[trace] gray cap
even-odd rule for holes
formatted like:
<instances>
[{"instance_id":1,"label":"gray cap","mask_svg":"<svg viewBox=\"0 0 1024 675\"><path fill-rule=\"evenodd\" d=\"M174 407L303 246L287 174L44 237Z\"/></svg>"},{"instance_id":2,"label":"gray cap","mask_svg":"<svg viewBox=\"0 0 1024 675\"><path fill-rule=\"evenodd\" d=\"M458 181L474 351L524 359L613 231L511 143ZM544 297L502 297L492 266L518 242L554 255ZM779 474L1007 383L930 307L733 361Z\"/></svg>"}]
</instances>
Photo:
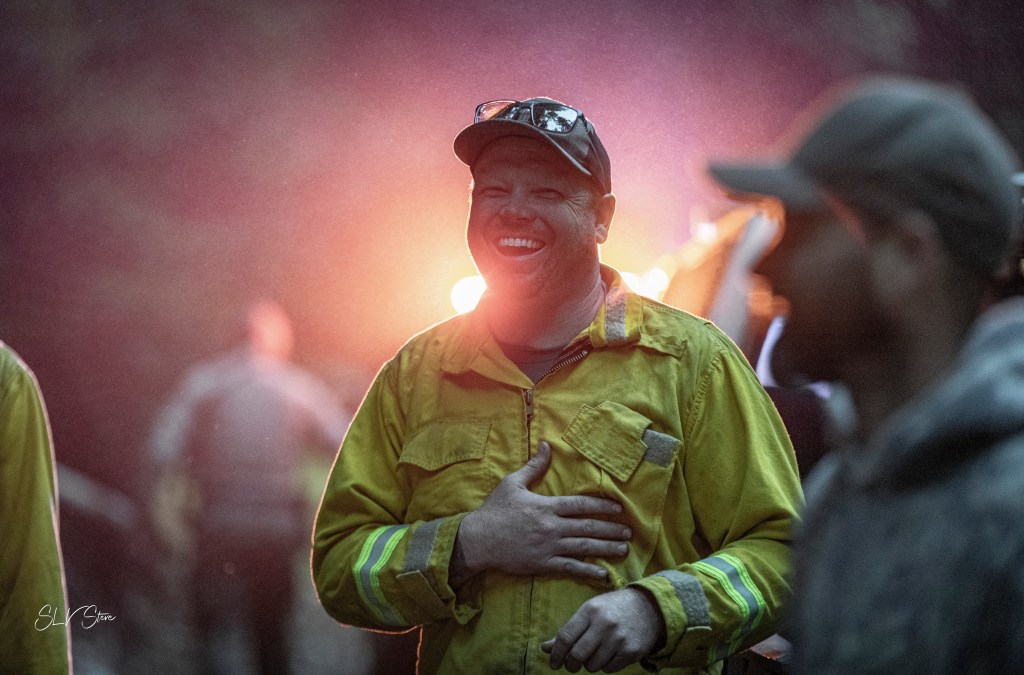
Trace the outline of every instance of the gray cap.
<instances>
[{"instance_id":1,"label":"gray cap","mask_svg":"<svg viewBox=\"0 0 1024 675\"><path fill-rule=\"evenodd\" d=\"M609 157L591 122L578 110L579 118L568 133L550 133L529 123L529 107L531 103L566 105L552 99L539 97L524 100L516 104L514 118L492 118L472 124L461 131L454 141L454 151L458 158L472 168L483 148L498 138L509 136L521 136L539 139L549 144L563 156L579 171L589 177L593 178L604 194L611 193L611 174Z\"/></svg>"},{"instance_id":2,"label":"gray cap","mask_svg":"<svg viewBox=\"0 0 1024 675\"><path fill-rule=\"evenodd\" d=\"M872 78L827 97L824 115L798 145L791 159L783 163L742 165L711 163L708 171L734 194L775 196L789 209L801 211L827 211L833 199L866 216L892 216L905 209L920 209L935 221L950 254L987 277L997 270L1021 227L1021 197L1012 179L1018 165L1013 152L998 131L961 90L918 80L897 78Z\"/></svg>"}]
</instances>

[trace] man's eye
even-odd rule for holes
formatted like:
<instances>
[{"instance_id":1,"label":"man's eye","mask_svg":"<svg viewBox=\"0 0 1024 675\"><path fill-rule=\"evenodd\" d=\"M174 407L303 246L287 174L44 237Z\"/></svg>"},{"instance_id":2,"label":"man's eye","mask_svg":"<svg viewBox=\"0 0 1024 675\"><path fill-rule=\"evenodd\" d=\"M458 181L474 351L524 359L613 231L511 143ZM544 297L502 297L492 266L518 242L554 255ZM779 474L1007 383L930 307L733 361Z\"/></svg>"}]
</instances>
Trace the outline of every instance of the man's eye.
<instances>
[{"instance_id":1,"label":"man's eye","mask_svg":"<svg viewBox=\"0 0 1024 675\"><path fill-rule=\"evenodd\" d=\"M498 197L507 194L507 190L496 186L488 186L486 187L482 187L477 190L476 194L481 197Z\"/></svg>"},{"instance_id":2,"label":"man's eye","mask_svg":"<svg viewBox=\"0 0 1024 675\"><path fill-rule=\"evenodd\" d=\"M535 191L535 195L543 199L561 199L565 196L559 191L552 189L544 189Z\"/></svg>"}]
</instances>

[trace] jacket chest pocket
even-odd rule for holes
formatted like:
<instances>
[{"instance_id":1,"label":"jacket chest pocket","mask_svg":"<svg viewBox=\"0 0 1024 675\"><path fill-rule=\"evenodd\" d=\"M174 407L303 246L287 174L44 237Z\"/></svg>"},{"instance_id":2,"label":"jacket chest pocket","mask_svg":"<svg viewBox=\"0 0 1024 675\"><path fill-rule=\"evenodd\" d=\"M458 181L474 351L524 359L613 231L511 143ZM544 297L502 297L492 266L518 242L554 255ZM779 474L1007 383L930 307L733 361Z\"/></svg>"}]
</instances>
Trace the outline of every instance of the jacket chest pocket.
<instances>
[{"instance_id":1,"label":"jacket chest pocket","mask_svg":"<svg viewBox=\"0 0 1024 675\"><path fill-rule=\"evenodd\" d=\"M484 418L453 419L434 421L416 431L405 443L397 464L397 471L400 477L408 483L410 498L404 521L429 520L468 511L476 507L485 497L489 485L484 465L490 421Z\"/></svg>"},{"instance_id":2,"label":"jacket chest pocket","mask_svg":"<svg viewBox=\"0 0 1024 675\"><path fill-rule=\"evenodd\" d=\"M583 405L562 436L562 440L581 455L573 489L573 494L589 494L616 500L623 505L625 519L633 531L626 571L626 577L639 577L652 555L661 530L662 514L670 481L682 443L679 439L652 429L652 421L642 414L615 402L606 401L595 407Z\"/></svg>"}]
</instances>

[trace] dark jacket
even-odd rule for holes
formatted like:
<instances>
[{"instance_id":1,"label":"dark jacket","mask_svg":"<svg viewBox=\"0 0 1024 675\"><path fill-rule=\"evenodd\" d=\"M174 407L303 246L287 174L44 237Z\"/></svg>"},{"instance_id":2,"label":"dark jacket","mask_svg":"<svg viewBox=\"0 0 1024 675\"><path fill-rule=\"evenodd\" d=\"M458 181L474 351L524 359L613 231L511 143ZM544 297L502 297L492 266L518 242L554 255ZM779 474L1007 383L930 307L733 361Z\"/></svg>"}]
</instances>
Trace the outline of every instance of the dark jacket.
<instances>
[{"instance_id":1,"label":"dark jacket","mask_svg":"<svg viewBox=\"0 0 1024 675\"><path fill-rule=\"evenodd\" d=\"M823 461L809 482L807 512L795 552L795 592L789 631L795 643L797 674L891 673L1024 673L1024 300L1014 299L994 307L977 322L959 356L942 381L891 417L866 447L837 453Z\"/></svg>"}]
</instances>

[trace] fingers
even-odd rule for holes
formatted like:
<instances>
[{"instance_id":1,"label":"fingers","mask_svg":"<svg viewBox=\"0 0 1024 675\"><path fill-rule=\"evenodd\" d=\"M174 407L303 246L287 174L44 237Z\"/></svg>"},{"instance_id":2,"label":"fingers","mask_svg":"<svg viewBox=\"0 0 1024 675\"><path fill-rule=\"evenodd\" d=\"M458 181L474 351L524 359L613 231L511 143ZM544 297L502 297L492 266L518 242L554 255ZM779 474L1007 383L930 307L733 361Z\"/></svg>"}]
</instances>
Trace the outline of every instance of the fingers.
<instances>
[{"instance_id":1,"label":"fingers","mask_svg":"<svg viewBox=\"0 0 1024 675\"><path fill-rule=\"evenodd\" d=\"M542 645L542 650L549 654L549 664L554 669L561 667L576 673L582 666L591 672L616 672L648 655L657 643L660 635L656 625L660 618L653 607L651 613L637 612L638 608L643 609L648 601L640 592L632 589L624 589L600 595L584 603L554 637Z\"/></svg>"},{"instance_id":2,"label":"fingers","mask_svg":"<svg viewBox=\"0 0 1024 675\"><path fill-rule=\"evenodd\" d=\"M581 635L571 647L565 658L565 668L571 672L577 672L594 657L595 653L601 646L601 640L597 632L588 629ZM602 667L610 657L604 657L601 661ZM588 668L591 672L595 672L601 668L592 669ZM614 655L614 648L611 653ZM594 658L595 662L599 659Z\"/></svg>"},{"instance_id":3,"label":"fingers","mask_svg":"<svg viewBox=\"0 0 1024 675\"><path fill-rule=\"evenodd\" d=\"M550 464L551 456L551 449L549 443L545 441L540 441L536 454L521 468L516 471L509 474L508 478L517 484L523 487L528 487L540 480L546 472Z\"/></svg>"},{"instance_id":4,"label":"fingers","mask_svg":"<svg viewBox=\"0 0 1024 675\"><path fill-rule=\"evenodd\" d=\"M550 650L544 650L549 652L549 666L556 671L564 665L568 668L569 664L566 660L571 650L575 648L578 640L586 632L589 622L584 613L578 609L569 620L547 644L550 643ZM577 671L582 661L576 661L574 665L576 666L575 670L570 669L571 673ZM586 656L590 655L594 647L591 647Z\"/></svg>"},{"instance_id":5,"label":"fingers","mask_svg":"<svg viewBox=\"0 0 1024 675\"><path fill-rule=\"evenodd\" d=\"M559 574L589 580L605 580L609 575L604 568L583 560L620 558L628 554L628 542L632 534L629 527L610 518L623 512L623 506L612 500L587 495L567 496L548 496L535 493L529 488L542 478L550 467L553 451L549 441L540 441L535 455L521 468L506 475L495 489L476 510L465 517L458 533L468 571L494 568L513 574Z\"/></svg>"},{"instance_id":6,"label":"fingers","mask_svg":"<svg viewBox=\"0 0 1024 675\"><path fill-rule=\"evenodd\" d=\"M597 519L571 518L566 518L561 521L562 527L560 531L563 537L574 537L618 541L630 541L632 533L631 529L627 526L617 522Z\"/></svg>"},{"instance_id":7,"label":"fingers","mask_svg":"<svg viewBox=\"0 0 1024 675\"><path fill-rule=\"evenodd\" d=\"M616 672L624 667L628 662L622 658L616 658L618 655L617 646L610 641L606 641L598 644L589 657L584 661L584 665L589 672Z\"/></svg>"},{"instance_id":8,"label":"fingers","mask_svg":"<svg viewBox=\"0 0 1024 675\"><path fill-rule=\"evenodd\" d=\"M605 558L611 558L622 557L628 554L628 545L624 542L582 538L567 538L559 541L559 548L562 555L578 558L590 557Z\"/></svg>"},{"instance_id":9,"label":"fingers","mask_svg":"<svg viewBox=\"0 0 1024 675\"><path fill-rule=\"evenodd\" d=\"M564 516L599 515L616 515L622 513L622 505L615 501L603 498L584 495L553 497L554 503L554 511L557 515Z\"/></svg>"},{"instance_id":10,"label":"fingers","mask_svg":"<svg viewBox=\"0 0 1024 675\"><path fill-rule=\"evenodd\" d=\"M595 564L582 561L575 558L562 556L554 556L545 562L543 571L570 577L600 581L607 580L608 572L605 568Z\"/></svg>"}]
</instances>

